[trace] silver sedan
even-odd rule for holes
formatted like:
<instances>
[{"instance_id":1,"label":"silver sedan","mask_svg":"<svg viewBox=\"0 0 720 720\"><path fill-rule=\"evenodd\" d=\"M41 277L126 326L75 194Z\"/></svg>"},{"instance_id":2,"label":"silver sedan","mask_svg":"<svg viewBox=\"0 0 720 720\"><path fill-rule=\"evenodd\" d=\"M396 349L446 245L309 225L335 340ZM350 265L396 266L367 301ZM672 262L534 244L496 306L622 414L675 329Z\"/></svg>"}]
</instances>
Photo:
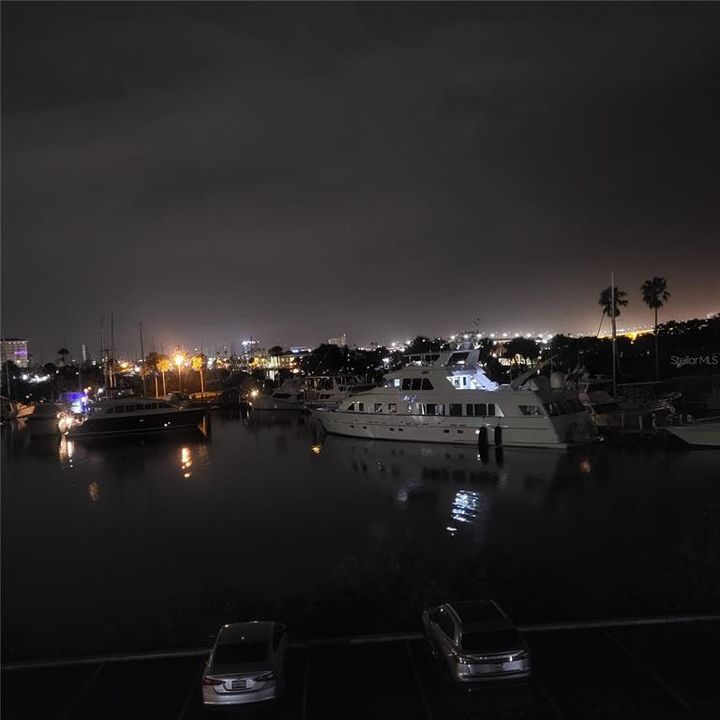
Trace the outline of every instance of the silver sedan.
<instances>
[{"instance_id":1,"label":"silver sedan","mask_svg":"<svg viewBox=\"0 0 720 720\"><path fill-rule=\"evenodd\" d=\"M285 656L287 645L287 630L281 623L268 621L253 621L226 625L220 629L202 678L203 703L213 705L224 705L250 703L274 699L283 694L285 681Z\"/></svg>"},{"instance_id":2,"label":"silver sedan","mask_svg":"<svg viewBox=\"0 0 720 720\"><path fill-rule=\"evenodd\" d=\"M529 676L531 670L529 649L509 618L499 606L490 600L475 602L454 602L426 609L423 614L424 630L434 656L444 661L451 680L459 683L524 678Z\"/></svg>"}]
</instances>

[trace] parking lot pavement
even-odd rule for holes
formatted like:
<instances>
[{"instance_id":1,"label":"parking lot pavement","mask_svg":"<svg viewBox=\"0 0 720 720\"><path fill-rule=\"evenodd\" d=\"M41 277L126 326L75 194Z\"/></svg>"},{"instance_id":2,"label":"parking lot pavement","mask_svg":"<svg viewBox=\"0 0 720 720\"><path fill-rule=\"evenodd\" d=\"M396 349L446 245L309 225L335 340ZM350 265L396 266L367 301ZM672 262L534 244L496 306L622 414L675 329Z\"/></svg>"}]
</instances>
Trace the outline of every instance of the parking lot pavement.
<instances>
[{"instance_id":1,"label":"parking lot pavement","mask_svg":"<svg viewBox=\"0 0 720 720\"><path fill-rule=\"evenodd\" d=\"M70 716L70 720L95 720L99 718L117 719L124 718L163 720L175 720L182 709L189 688L200 670L200 661L196 658L172 658L168 659L114 663L104 665L92 685L80 700Z\"/></svg>"},{"instance_id":2,"label":"parking lot pavement","mask_svg":"<svg viewBox=\"0 0 720 720\"><path fill-rule=\"evenodd\" d=\"M82 665L40 669L32 669L3 673L2 682L2 720L25 720L29 718L43 718L43 720L61 720L72 708L74 701L93 680L99 666Z\"/></svg>"},{"instance_id":3,"label":"parking lot pavement","mask_svg":"<svg viewBox=\"0 0 720 720\"><path fill-rule=\"evenodd\" d=\"M615 628L607 633L629 656L637 658L651 676L656 677L679 702L691 711L693 717L720 718L720 662L717 657L717 649L720 642L720 623L695 623L690 625L667 625L656 627Z\"/></svg>"},{"instance_id":4,"label":"parking lot pavement","mask_svg":"<svg viewBox=\"0 0 720 720\"><path fill-rule=\"evenodd\" d=\"M82 720L108 718L195 720L301 720L395 718L427 720L535 720L623 718L688 718L696 720L720 717L720 689L718 685L716 651L720 634L720 623L695 622L671 625L540 631L526 633L533 657L533 676L529 682L501 682L468 689L453 687L442 678L441 665L431 656L424 640L408 638L379 642L362 639L329 647L293 648L288 654L286 695L282 700L232 708L215 708L202 705L201 680L204 658L197 656L138 660L46 668L3 670L2 720Z\"/></svg>"},{"instance_id":5,"label":"parking lot pavement","mask_svg":"<svg viewBox=\"0 0 720 720\"><path fill-rule=\"evenodd\" d=\"M684 716L688 709L636 661L621 650L603 630L572 630L527 635L533 659L535 681L542 686L562 717L574 718L624 717L643 718L667 718Z\"/></svg>"}]
</instances>

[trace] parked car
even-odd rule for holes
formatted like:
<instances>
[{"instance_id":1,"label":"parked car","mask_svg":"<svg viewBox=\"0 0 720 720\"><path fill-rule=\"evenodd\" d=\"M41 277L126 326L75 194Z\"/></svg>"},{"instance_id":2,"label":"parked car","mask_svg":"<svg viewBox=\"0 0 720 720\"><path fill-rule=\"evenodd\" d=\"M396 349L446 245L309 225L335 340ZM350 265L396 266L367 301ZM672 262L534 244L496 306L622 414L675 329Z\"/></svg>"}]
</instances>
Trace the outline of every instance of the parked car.
<instances>
[{"instance_id":1,"label":"parked car","mask_svg":"<svg viewBox=\"0 0 720 720\"><path fill-rule=\"evenodd\" d=\"M468 602L453 602L426 609L422 617L424 630L433 654L444 663L452 681L460 683L528 677L531 671L530 654L528 647L505 612L493 600Z\"/></svg>"},{"instance_id":2,"label":"parked car","mask_svg":"<svg viewBox=\"0 0 720 720\"><path fill-rule=\"evenodd\" d=\"M250 703L275 699L283 694L285 682L285 656L287 645L287 630L282 623L269 621L254 621L225 625L220 629L204 672L202 680L203 703L214 705L221 705Z\"/></svg>"}]
</instances>

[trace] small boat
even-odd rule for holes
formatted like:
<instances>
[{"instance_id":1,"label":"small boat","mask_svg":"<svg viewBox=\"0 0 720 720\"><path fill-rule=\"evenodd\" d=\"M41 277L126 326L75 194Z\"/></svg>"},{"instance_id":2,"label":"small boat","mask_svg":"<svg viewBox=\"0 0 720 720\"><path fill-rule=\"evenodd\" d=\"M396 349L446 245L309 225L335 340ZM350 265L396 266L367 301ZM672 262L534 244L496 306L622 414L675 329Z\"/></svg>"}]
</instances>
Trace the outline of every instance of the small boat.
<instances>
[{"instance_id":1,"label":"small boat","mask_svg":"<svg viewBox=\"0 0 720 720\"><path fill-rule=\"evenodd\" d=\"M720 448L720 417L714 417L701 420L692 421L682 425L669 425L664 428L665 431L681 440L687 444L692 446L705 447L716 447Z\"/></svg>"},{"instance_id":2,"label":"small boat","mask_svg":"<svg viewBox=\"0 0 720 720\"><path fill-rule=\"evenodd\" d=\"M87 417L71 427L67 434L71 437L88 437L134 435L165 433L200 428L205 414L205 408L182 408L162 400L145 397L128 397L102 400L88 413Z\"/></svg>"},{"instance_id":3,"label":"small boat","mask_svg":"<svg viewBox=\"0 0 720 720\"><path fill-rule=\"evenodd\" d=\"M298 383L293 380L286 380L281 386L268 395L260 394L251 401L251 406L253 410L302 410L304 406L304 394Z\"/></svg>"}]
</instances>

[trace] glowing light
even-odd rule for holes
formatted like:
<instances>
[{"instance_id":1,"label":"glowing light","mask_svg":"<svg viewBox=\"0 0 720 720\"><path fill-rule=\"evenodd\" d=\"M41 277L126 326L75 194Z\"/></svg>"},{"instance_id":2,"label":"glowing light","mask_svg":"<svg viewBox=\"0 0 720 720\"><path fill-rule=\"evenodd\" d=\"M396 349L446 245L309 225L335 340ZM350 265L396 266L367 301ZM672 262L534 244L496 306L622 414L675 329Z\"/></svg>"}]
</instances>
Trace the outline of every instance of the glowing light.
<instances>
[{"instance_id":1,"label":"glowing light","mask_svg":"<svg viewBox=\"0 0 720 720\"><path fill-rule=\"evenodd\" d=\"M98 483L94 481L89 484L88 488L88 492L90 500L94 503L98 501L100 496Z\"/></svg>"},{"instance_id":2,"label":"glowing light","mask_svg":"<svg viewBox=\"0 0 720 720\"><path fill-rule=\"evenodd\" d=\"M313 454L318 455L320 454L322 449L322 445L320 444L315 444L311 446L311 449L313 453Z\"/></svg>"},{"instance_id":3,"label":"glowing light","mask_svg":"<svg viewBox=\"0 0 720 720\"><path fill-rule=\"evenodd\" d=\"M256 398L258 396L259 392L257 389L253 389L250 393L250 395L252 398Z\"/></svg>"},{"instance_id":4,"label":"glowing light","mask_svg":"<svg viewBox=\"0 0 720 720\"><path fill-rule=\"evenodd\" d=\"M585 459L584 460L580 462L579 467L580 471L584 473L590 473L591 471L591 465L589 461L590 460Z\"/></svg>"},{"instance_id":5,"label":"glowing light","mask_svg":"<svg viewBox=\"0 0 720 720\"><path fill-rule=\"evenodd\" d=\"M181 367L184 363L184 358L183 354L179 353L175 355L174 360L175 364L179 367Z\"/></svg>"},{"instance_id":6,"label":"glowing light","mask_svg":"<svg viewBox=\"0 0 720 720\"><path fill-rule=\"evenodd\" d=\"M191 476L189 470L192 465L192 456L191 451L189 447L182 447L181 450L181 469L185 471L183 477L187 478Z\"/></svg>"}]
</instances>

